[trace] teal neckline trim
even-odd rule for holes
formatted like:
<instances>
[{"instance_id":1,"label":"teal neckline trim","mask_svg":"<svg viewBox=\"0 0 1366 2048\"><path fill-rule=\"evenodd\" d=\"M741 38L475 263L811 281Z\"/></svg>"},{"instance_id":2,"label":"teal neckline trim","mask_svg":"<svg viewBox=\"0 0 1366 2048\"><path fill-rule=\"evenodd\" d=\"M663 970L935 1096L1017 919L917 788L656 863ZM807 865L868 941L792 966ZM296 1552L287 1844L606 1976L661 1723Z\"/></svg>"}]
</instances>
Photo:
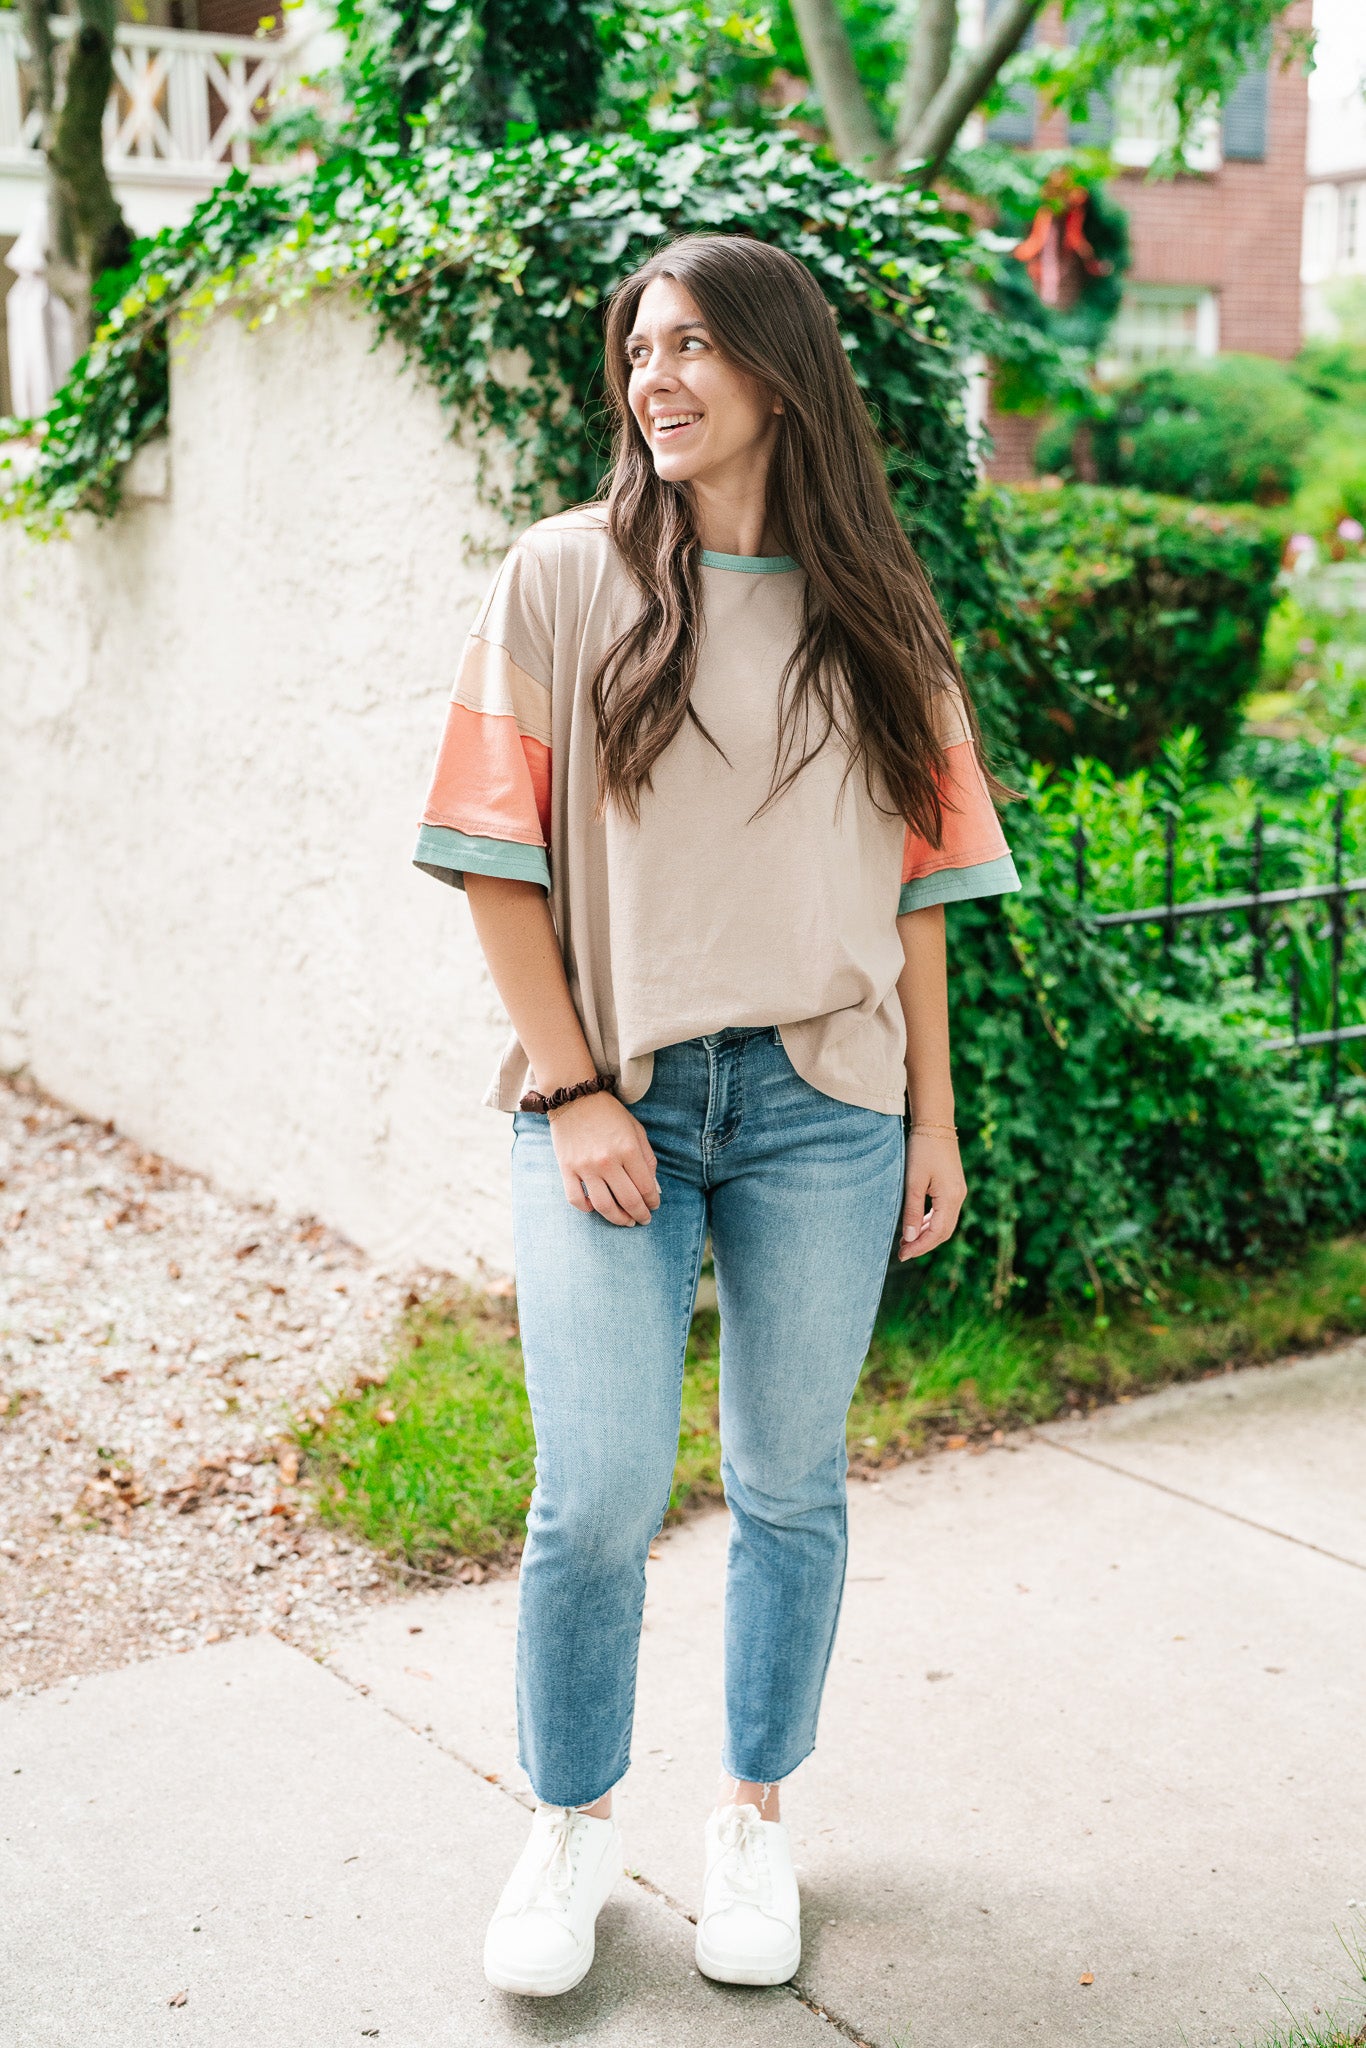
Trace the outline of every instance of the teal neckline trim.
<instances>
[{"instance_id":1,"label":"teal neckline trim","mask_svg":"<svg viewBox=\"0 0 1366 2048\"><path fill-rule=\"evenodd\" d=\"M783 555L769 557L731 555L703 549L701 558L703 567L753 574L781 574L797 570L800 565L791 557Z\"/></svg>"}]
</instances>

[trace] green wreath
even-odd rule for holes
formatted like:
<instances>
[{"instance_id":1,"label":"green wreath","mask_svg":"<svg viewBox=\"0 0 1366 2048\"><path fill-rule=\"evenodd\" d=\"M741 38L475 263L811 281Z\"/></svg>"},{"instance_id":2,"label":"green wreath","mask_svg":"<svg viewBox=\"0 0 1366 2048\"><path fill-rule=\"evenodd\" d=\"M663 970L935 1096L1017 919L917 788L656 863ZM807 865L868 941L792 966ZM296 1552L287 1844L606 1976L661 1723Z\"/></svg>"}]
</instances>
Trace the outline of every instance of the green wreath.
<instances>
[{"instance_id":1,"label":"green wreath","mask_svg":"<svg viewBox=\"0 0 1366 2048\"><path fill-rule=\"evenodd\" d=\"M1037 206L1030 212L1024 199L1013 194L1000 200L996 231L1002 238L1013 238L1014 248L998 260L992 292L1001 311L1009 318L1034 326L1059 346L1076 348L1093 357L1098 353L1120 306L1130 250L1127 213L1100 186L1066 166L1055 168L1040 184ZM1047 303L1035 281L1044 250L1031 254L1045 230L1081 270L1082 284L1076 299L1067 306Z\"/></svg>"}]
</instances>

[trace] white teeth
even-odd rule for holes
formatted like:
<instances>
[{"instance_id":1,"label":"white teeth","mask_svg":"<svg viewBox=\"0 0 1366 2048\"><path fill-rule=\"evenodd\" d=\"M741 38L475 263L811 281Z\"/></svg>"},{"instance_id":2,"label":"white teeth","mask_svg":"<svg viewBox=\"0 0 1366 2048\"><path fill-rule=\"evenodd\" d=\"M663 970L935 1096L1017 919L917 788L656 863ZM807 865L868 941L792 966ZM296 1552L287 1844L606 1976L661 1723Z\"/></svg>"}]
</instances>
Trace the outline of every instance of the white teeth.
<instances>
[{"instance_id":1,"label":"white teeth","mask_svg":"<svg viewBox=\"0 0 1366 2048\"><path fill-rule=\"evenodd\" d=\"M687 414L682 415L657 417L653 422L656 432L693 423L702 416Z\"/></svg>"}]
</instances>

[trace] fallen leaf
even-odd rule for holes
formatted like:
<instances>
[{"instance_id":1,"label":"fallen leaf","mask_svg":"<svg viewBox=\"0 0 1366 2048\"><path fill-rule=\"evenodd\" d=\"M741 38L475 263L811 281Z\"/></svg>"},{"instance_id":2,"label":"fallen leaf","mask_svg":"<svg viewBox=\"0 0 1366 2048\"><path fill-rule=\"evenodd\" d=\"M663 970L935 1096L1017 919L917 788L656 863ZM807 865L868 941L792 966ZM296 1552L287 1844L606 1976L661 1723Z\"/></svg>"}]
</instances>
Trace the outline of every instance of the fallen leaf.
<instances>
[{"instance_id":1,"label":"fallen leaf","mask_svg":"<svg viewBox=\"0 0 1366 2048\"><path fill-rule=\"evenodd\" d=\"M188 1990L181 1990L169 1998L168 2005L173 2008L184 2007L188 2000Z\"/></svg>"},{"instance_id":2,"label":"fallen leaf","mask_svg":"<svg viewBox=\"0 0 1366 2048\"><path fill-rule=\"evenodd\" d=\"M951 1450L959 1450L965 1447L968 1440L965 1434L950 1435L946 1440L946 1449Z\"/></svg>"},{"instance_id":3,"label":"fallen leaf","mask_svg":"<svg viewBox=\"0 0 1366 2048\"><path fill-rule=\"evenodd\" d=\"M167 1269L168 1277L174 1280L178 1280L181 1276L182 1270L178 1262L173 1260L168 1262Z\"/></svg>"},{"instance_id":4,"label":"fallen leaf","mask_svg":"<svg viewBox=\"0 0 1366 2048\"><path fill-rule=\"evenodd\" d=\"M1094 1975L1090 1971L1079 1975L1079 1984L1086 1986L1094 1984Z\"/></svg>"},{"instance_id":5,"label":"fallen leaf","mask_svg":"<svg viewBox=\"0 0 1366 2048\"><path fill-rule=\"evenodd\" d=\"M96 1466L96 1475L87 1482L75 1504L75 1511L108 1526L118 1528L125 1526L133 1510L147 1503L151 1497L132 1470L102 1462Z\"/></svg>"},{"instance_id":6,"label":"fallen leaf","mask_svg":"<svg viewBox=\"0 0 1366 2048\"><path fill-rule=\"evenodd\" d=\"M129 1367L115 1367L100 1375L102 1383L107 1384L121 1383L129 1377Z\"/></svg>"},{"instance_id":7,"label":"fallen leaf","mask_svg":"<svg viewBox=\"0 0 1366 2048\"><path fill-rule=\"evenodd\" d=\"M244 1259L259 1249L259 1240L251 1240L236 1248L233 1256L239 1260Z\"/></svg>"},{"instance_id":8,"label":"fallen leaf","mask_svg":"<svg viewBox=\"0 0 1366 2048\"><path fill-rule=\"evenodd\" d=\"M422 1625L413 1624L408 1626L408 1631L411 1635L423 1632Z\"/></svg>"}]
</instances>

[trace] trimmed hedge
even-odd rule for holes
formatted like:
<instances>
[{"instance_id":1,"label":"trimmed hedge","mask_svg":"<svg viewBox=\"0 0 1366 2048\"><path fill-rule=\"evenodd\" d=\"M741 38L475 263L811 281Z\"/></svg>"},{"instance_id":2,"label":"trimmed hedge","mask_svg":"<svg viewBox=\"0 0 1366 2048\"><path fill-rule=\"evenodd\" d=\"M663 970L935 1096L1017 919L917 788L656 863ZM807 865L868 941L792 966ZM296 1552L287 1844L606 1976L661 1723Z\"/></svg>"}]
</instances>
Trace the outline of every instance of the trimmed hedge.
<instances>
[{"instance_id":1,"label":"trimmed hedge","mask_svg":"<svg viewBox=\"0 0 1366 2048\"><path fill-rule=\"evenodd\" d=\"M1091 426L1091 445L1099 481L1214 502L1254 501L1265 504L1285 501L1297 487L1305 451L1315 424L1314 402L1288 367L1263 357L1231 354L1210 361L1159 365L1141 373L1116 390L1112 404Z\"/></svg>"},{"instance_id":2,"label":"trimmed hedge","mask_svg":"<svg viewBox=\"0 0 1366 2048\"><path fill-rule=\"evenodd\" d=\"M1007 650L1021 681L1016 705L1020 742L1032 757L1054 763L1087 756L1124 771L1152 760L1168 733L1194 726L1212 760L1236 731L1238 706L1255 682L1282 544L1279 523L1249 510L1210 509L1139 492L1080 486L998 489L989 494L998 533L1038 631L1013 635Z\"/></svg>"}]
</instances>

